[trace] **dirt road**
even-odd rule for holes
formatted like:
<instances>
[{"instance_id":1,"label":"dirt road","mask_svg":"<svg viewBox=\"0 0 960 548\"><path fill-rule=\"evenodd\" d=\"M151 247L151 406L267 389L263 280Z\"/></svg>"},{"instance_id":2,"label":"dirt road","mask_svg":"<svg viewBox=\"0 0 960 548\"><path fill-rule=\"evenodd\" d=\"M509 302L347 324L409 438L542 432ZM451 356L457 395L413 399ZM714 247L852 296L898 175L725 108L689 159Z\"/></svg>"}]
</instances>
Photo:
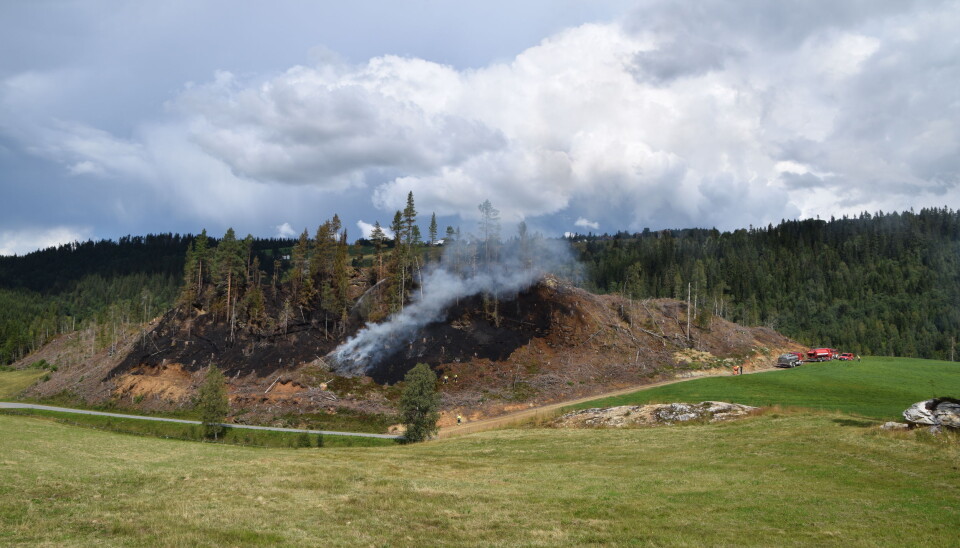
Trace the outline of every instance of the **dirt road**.
<instances>
[{"instance_id":1,"label":"dirt road","mask_svg":"<svg viewBox=\"0 0 960 548\"><path fill-rule=\"evenodd\" d=\"M666 385L698 379L707 377L696 377L682 378L635 386L618 390L522 410L491 418L470 422L460 425L441 428L438 434L438 438L445 438L499 428L531 421L538 417L549 417L556 413L560 408L602 398L622 395ZM775 368L764 368L746 372L743 374L751 374L775 371Z\"/></svg>"}]
</instances>

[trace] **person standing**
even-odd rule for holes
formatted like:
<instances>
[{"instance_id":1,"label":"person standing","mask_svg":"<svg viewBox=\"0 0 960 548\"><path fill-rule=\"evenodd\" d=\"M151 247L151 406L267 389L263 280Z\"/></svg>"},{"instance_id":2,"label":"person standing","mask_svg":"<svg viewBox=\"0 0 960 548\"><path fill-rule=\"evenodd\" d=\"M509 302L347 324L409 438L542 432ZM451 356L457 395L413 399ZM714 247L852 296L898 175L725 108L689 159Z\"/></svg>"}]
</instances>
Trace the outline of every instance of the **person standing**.
<instances>
[{"instance_id":1,"label":"person standing","mask_svg":"<svg viewBox=\"0 0 960 548\"><path fill-rule=\"evenodd\" d=\"M457 425L461 425L462 423L462 417L459 413L456 418L457 422Z\"/></svg>"}]
</instances>

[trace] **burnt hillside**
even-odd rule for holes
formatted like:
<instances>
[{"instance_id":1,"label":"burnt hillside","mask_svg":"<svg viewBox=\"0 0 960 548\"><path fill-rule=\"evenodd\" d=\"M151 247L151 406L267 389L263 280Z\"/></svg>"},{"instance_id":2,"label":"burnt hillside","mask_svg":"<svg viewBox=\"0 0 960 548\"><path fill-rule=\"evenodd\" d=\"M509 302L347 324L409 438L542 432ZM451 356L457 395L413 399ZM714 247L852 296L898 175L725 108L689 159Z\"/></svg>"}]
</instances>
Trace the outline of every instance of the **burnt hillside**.
<instances>
[{"instance_id":1,"label":"burnt hillside","mask_svg":"<svg viewBox=\"0 0 960 548\"><path fill-rule=\"evenodd\" d=\"M392 406L378 385L394 383L416 362L426 362L439 373L445 409L474 417L493 415L540 402L557 401L681 375L725 374L734 363L752 368L770 366L780 350L798 348L797 344L766 328L747 328L716 318L699 326L693 320L687 333L686 303L668 299L631 301L618 296L597 296L553 277L548 277L500 304L494 317L480 295L464 298L447 309L444 319L426 325L370 370L367 378L347 379L334 374L322 357L350 334L329 338L324 327L306 322L288 325L287 334L230 336L229 322L213 322L211 314L171 312L139 337L133 337L114 359L99 355L99 370L88 363L62 367L49 382L36 386L34 395L51 395L69 388L92 400L111 400L127 405L156 409L187 406L207 364L216 362L227 374L233 405L265 420L279 413L333 413L342 408L386 413Z\"/></svg>"}]
</instances>

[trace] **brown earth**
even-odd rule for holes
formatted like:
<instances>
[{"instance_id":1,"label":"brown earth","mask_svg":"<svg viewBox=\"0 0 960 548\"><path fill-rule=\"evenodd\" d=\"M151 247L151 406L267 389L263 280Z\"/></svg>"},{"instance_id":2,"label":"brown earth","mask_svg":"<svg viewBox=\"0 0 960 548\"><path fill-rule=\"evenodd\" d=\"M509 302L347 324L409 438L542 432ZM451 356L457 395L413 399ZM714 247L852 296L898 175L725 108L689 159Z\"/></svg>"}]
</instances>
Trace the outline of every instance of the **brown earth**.
<instances>
[{"instance_id":1,"label":"brown earth","mask_svg":"<svg viewBox=\"0 0 960 548\"><path fill-rule=\"evenodd\" d=\"M502 299L494 309L479 297L465 298L451 307L445 320L428 325L402 348L369 372L369 377L347 378L331 374L322 358L344 338L334 339L310 323L290 326L286 333L248 339L231 337L230 328L195 311L187 317L174 311L121 339L112 353L108 349L93 352L83 333L63 336L17 365L22 366L42 358L60 367L50 380L34 386L27 395L46 398L65 391L91 403L113 402L146 410L168 410L189 406L208 364L215 363L226 373L232 406L239 422L262 423L286 413L335 413L341 410L393 414L399 390L393 385L414 363L426 362L439 374L443 413L441 427L453 424L458 413L471 421L538 406L676 378L728 374L732 365L742 365L749 371L771 366L780 352L801 349L800 345L765 327L747 328L713 316L708 326L687 325L686 303L669 299L633 301L614 295L595 295L549 276L536 285L510 299Z\"/></svg>"}]
</instances>

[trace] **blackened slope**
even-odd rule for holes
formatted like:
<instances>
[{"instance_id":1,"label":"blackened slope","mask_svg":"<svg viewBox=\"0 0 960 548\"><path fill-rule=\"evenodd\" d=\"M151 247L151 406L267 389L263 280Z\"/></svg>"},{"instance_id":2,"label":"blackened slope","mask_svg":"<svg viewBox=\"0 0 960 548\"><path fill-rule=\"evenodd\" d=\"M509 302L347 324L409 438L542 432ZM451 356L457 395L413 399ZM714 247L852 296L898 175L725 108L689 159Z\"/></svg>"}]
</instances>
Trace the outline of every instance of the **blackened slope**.
<instances>
[{"instance_id":1,"label":"blackened slope","mask_svg":"<svg viewBox=\"0 0 960 548\"><path fill-rule=\"evenodd\" d=\"M259 377L270 375L277 370L316 360L334 348L338 340L325 337L323 330L309 323L291 323L286 330L277 330L265 335L255 335L237 330L232 335L229 324L214 321L209 314L190 315L178 310L169 311L154 331L145 334L135 349L108 375L108 379L142 365L153 367L171 363L181 363L187 370L195 371L210 364L216 364L229 376L254 374Z\"/></svg>"},{"instance_id":2,"label":"blackened slope","mask_svg":"<svg viewBox=\"0 0 960 548\"><path fill-rule=\"evenodd\" d=\"M485 303L482 296L474 296L461 300L449 309L445 320L427 325L410 340L404 342L399 350L383 360L368 373L376 382L392 384L402 379L405 373L417 363L423 362L435 368L447 363L460 363L476 360L505 361L519 348L527 344L534 338L549 336L553 316L558 313L569 314L569 307L562 302L551 298L551 294L542 283L520 293L514 299L498 302L495 314L490 302Z\"/></svg>"}]
</instances>

